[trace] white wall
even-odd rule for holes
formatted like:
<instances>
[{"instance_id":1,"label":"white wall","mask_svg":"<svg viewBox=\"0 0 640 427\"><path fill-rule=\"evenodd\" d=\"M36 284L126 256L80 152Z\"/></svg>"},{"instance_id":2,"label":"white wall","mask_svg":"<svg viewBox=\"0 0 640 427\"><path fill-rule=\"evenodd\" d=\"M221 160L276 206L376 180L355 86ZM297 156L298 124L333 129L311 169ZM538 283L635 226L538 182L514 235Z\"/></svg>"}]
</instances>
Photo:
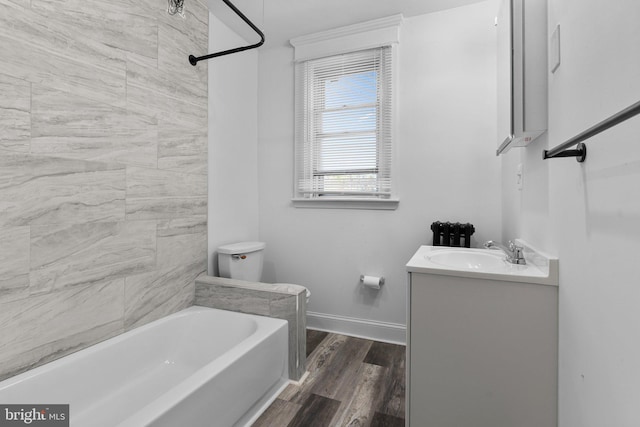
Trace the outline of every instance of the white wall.
<instances>
[{"instance_id":1,"label":"white wall","mask_svg":"<svg viewBox=\"0 0 640 427\"><path fill-rule=\"evenodd\" d=\"M538 249L543 249L550 254L556 255L554 242L557 236L550 232L551 226L549 208L549 168L550 162L541 160L541 149L549 147L548 134L544 133L534 142L531 149L514 148L502 155L502 197L503 201L502 224L502 234L505 241L518 237L522 238ZM517 168L521 164L523 184L522 190L517 188Z\"/></svg>"},{"instance_id":2,"label":"white wall","mask_svg":"<svg viewBox=\"0 0 640 427\"><path fill-rule=\"evenodd\" d=\"M309 310L316 313L400 325L405 325L406 283L405 264L420 244L431 244L430 223L436 220L470 222L476 226L475 242L500 238L500 161L495 155L495 54L494 1L406 19L401 30L399 71L398 122L395 174L398 183L400 204L396 211L309 209L295 208L291 205L293 174L294 122L293 49L284 47L261 50L259 57L259 122L259 238L267 243L265 281L297 283L308 287L312 293ZM386 276L387 282L379 292L364 290L358 286L360 274ZM312 315L308 322L313 326L315 319Z\"/></svg>"},{"instance_id":3,"label":"white wall","mask_svg":"<svg viewBox=\"0 0 640 427\"><path fill-rule=\"evenodd\" d=\"M209 163L208 194L209 200L208 251L208 271L210 275L217 273L217 261L215 249L222 244L247 240L258 240L258 189L257 136L258 54L255 50L216 58L208 61L209 73ZM218 51L245 45L246 41L231 30L214 15L210 13L209 38L210 52Z\"/></svg>"},{"instance_id":4,"label":"white wall","mask_svg":"<svg viewBox=\"0 0 640 427\"><path fill-rule=\"evenodd\" d=\"M640 397L640 367L640 343L638 329L640 322L640 275L637 270L640 238L640 147L638 141L640 118L636 117L589 140L587 161L580 165L572 159L541 160L541 151L546 146L553 147L640 99L640 25L640 3L634 0L622 0L605 4L575 0L549 0L549 36L557 24L561 25L561 66L549 79L549 125L548 138L518 152L509 153L503 164L506 176L512 175L516 164L522 160L525 171L525 187L520 195L509 189L505 193L504 217L515 211L521 218L507 227L505 238L520 236L558 255L560 260L559 427L637 426L640 419L637 408Z\"/></svg>"}]
</instances>

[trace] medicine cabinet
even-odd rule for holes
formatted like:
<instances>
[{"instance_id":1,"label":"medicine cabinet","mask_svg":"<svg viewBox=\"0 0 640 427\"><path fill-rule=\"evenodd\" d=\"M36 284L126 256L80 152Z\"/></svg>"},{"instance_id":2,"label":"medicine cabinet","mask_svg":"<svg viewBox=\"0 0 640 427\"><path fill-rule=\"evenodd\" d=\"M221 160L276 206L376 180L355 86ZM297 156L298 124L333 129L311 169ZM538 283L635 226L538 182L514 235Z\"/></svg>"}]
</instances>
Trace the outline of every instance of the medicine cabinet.
<instances>
[{"instance_id":1,"label":"medicine cabinet","mask_svg":"<svg viewBox=\"0 0 640 427\"><path fill-rule=\"evenodd\" d=\"M497 69L498 155L513 147L524 147L547 130L547 9L546 0L501 0L496 22L497 36Z\"/></svg>"}]
</instances>

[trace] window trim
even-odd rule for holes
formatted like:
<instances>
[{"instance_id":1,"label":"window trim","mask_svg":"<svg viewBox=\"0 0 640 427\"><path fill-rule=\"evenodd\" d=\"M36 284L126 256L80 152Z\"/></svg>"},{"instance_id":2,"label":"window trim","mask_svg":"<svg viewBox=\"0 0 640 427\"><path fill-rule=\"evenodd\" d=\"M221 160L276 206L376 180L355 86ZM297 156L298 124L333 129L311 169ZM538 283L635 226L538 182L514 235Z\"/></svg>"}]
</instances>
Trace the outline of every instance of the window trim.
<instances>
[{"instance_id":1,"label":"window trim","mask_svg":"<svg viewBox=\"0 0 640 427\"><path fill-rule=\"evenodd\" d=\"M391 16L322 32L299 37L290 40L290 44L294 47L294 61L298 62L362 50L397 44L399 43L399 30L404 18L402 14Z\"/></svg>"}]
</instances>

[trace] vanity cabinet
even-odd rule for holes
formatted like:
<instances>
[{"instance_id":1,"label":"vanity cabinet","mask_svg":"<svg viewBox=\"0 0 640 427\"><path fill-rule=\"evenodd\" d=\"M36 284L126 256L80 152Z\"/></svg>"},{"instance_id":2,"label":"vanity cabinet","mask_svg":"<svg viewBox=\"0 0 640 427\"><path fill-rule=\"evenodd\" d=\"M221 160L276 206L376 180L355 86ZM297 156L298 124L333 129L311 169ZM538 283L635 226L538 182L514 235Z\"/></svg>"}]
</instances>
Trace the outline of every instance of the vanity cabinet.
<instances>
[{"instance_id":1,"label":"vanity cabinet","mask_svg":"<svg viewBox=\"0 0 640 427\"><path fill-rule=\"evenodd\" d=\"M497 155L513 147L524 147L545 132L547 127L547 0L501 0L496 22L497 36L497 60L498 146Z\"/></svg>"},{"instance_id":2,"label":"vanity cabinet","mask_svg":"<svg viewBox=\"0 0 640 427\"><path fill-rule=\"evenodd\" d=\"M554 285L526 282L527 277L521 276L510 279L509 275L484 274L471 271L456 271L432 268L425 261L424 252L419 251L408 266L407 426L420 427L555 427L557 423L557 384L558 286Z\"/></svg>"}]
</instances>

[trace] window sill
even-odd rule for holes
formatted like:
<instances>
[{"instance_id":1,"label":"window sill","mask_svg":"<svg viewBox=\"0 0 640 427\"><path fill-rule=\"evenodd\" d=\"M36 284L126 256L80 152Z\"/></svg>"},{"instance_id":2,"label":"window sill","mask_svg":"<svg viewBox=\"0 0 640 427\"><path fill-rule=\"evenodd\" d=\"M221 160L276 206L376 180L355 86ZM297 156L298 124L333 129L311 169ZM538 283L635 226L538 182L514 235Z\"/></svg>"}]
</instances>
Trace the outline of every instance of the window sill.
<instances>
[{"instance_id":1,"label":"window sill","mask_svg":"<svg viewBox=\"0 0 640 427\"><path fill-rule=\"evenodd\" d=\"M397 209L399 203L399 199L373 199L351 198L316 198L312 199L304 198L294 198L292 201L294 207L299 208L341 209L357 209L380 210L393 210Z\"/></svg>"}]
</instances>

